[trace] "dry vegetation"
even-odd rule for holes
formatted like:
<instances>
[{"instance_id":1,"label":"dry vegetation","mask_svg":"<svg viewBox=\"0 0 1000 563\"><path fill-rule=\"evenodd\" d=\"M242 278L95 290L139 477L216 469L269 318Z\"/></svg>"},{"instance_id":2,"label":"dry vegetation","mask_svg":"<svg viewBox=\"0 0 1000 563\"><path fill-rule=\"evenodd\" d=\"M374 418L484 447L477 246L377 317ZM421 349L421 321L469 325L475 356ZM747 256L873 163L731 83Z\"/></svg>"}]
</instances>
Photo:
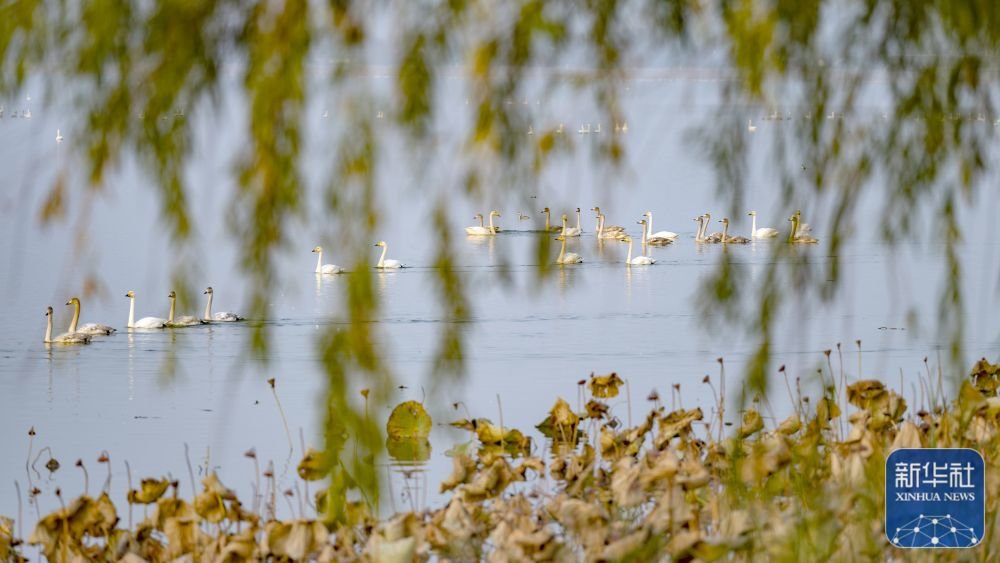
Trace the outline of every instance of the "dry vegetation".
<instances>
[{"instance_id":1,"label":"dry vegetation","mask_svg":"<svg viewBox=\"0 0 1000 563\"><path fill-rule=\"evenodd\" d=\"M299 519L280 521L274 518L279 495L269 470L262 475L268 480L247 506L213 474L202 480L202 491L193 498L182 498L179 482L148 478L128 494L128 507L116 507L105 491L96 498L83 494L38 521L27 540L51 560L154 561L236 561L249 559L410 561L434 558L441 560L881 560L901 558L883 534L884 461L889 451L898 447L961 446L980 450L987 462L987 535L976 550L906 551L906 558L995 560L1000 542L995 534L1000 462L1000 366L980 360L949 401L935 391L930 372L924 382L928 407L912 413L903 397L877 380L848 381L824 369L826 395L809 400L788 387L796 413L771 426L766 402L752 401L738 416L740 423L727 426L724 412L680 408L664 409L655 393L647 398L653 407L631 428L616 418L606 399L616 397L624 382L615 374L582 380L576 408L559 398L539 426L549 451L541 457L524 433L480 418L451 423L476 434L475 447L455 449L453 473L439 486L451 496L440 508L377 519L362 500L333 509L326 504L326 488L315 495L313 517L299 503ZM392 449L420 452L431 422L420 403L409 401L398 406L387 425ZM16 537L14 520L0 517L0 560L19 560L36 552ZM327 479L323 454L312 449L301 460L297 473L305 482ZM144 505L145 518L133 526L123 525L120 509L132 511L133 505Z\"/></svg>"}]
</instances>

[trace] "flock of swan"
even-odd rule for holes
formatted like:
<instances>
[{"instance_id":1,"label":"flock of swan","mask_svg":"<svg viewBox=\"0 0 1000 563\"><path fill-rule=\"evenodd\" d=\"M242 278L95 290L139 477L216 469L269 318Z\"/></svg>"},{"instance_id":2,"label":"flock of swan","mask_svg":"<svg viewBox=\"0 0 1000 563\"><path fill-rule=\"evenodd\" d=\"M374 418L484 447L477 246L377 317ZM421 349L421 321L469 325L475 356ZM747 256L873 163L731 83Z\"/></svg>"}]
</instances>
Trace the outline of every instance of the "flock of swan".
<instances>
[{"instance_id":1,"label":"flock of swan","mask_svg":"<svg viewBox=\"0 0 1000 563\"><path fill-rule=\"evenodd\" d=\"M612 239L627 243L628 249L625 261L627 266L640 266L656 264L656 260L647 254L649 246L664 246L674 243L680 236L675 232L653 229L653 213L647 210L637 222L641 227L641 253L633 258L633 239L624 226L609 225L599 207L593 207L596 217L596 236L599 240ZM168 296L170 304L167 318L151 317L135 318L135 292L130 290L125 295L130 301L127 329L152 329L179 328L206 324L243 321L243 317L229 312L212 312L214 292L211 286L203 292L208 297L202 317L176 315L176 293L172 290ZM74 313L67 332L53 337L53 307L48 307L46 312L47 324L44 340L46 344L88 344L94 336L107 336L117 332L115 328L104 324L88 323L80 326L81 300L73 296L66 304L74 306ZM729 218L718 220L724 226L721 232L707 234L712 215L705 213L693 220L699 223L695 238L695 243L745 244L758 239L773 239L778 237L779 230L768 227L757 227L756 212L751 210L748 214L752 220L750 237L729 234ZM555 238L562 244L555 262L560 265L582 264L583 258L580 254L567 251L567 240L583 235L582 210L576 207L576 226L570 226L568 214L561 214L560 226L551 224L551 210L547 207L540 211L545 218L543 233L559 233ZM494 209L488 216L488 225L484 214L477 214L474 218L479 220L479 224L466 227L465 231L470 237L495 236L504 231L493 220L502 216ZM811 244L819 241L807 234L811 230L807 224L801 222L801 212L797 211L788 219L792 224L786 242L798 244ZM407 267L398 260L387 258L388 244L384 241L377 241L374 246L383 249L374 267L382 271ZM334 264L323 264L323 247L315 246L311 251L317 255L315 270L316 275L332 275L344 273L344 269ZM531 219L528 215L519 212L519 220Z\"/></svg>"},{"instance_id":2,"label":"flock of swan","mask_svg":"<svg viewBox=\"0 0 1000 563\"><path fill-rule=\"evenodd\" d=\"M229 312L212 312L214 292L213 287L207 287L203 294L208 295L203 317L189 316L176 316L176 293L172 290L168 295L170 303L168 318L144 317L135 321L135 292L130 290L125 295L130 301L127 329L155 329L178 328L215 323L238 322L246 319L236 314ZM47 324L44 340L45 344L89 344L94 336L110 336L118 330L106 324L88 323L80 326L81 302L78 297L73 297L65 304L74 306L74 313L67 332L53 337L53 309L50 305L46 310Z\"/></svg>"},{"instance_id":3,"label":"flock of swan","mask_svg":"<svg viewBox=\"0 0 1000 563\"><path fill-rule=\"evenodd\" d=\"M624 226L607 225L605 216L597 206L592 209L596 215L596 238L601 239L614 239L628 244L626 265L652 265L657 261L646 253L649 246L665 246L677 240L680 235L671 231L653 231L653 213L647 210L636 223L642 225L641 238L642 254L633 258L633 240ZM719 221L723 226L723 231L707 234L712 215L706 213L694 219L699 225L695 238L695 243L745 244L754 240L778 238L779 230L769 227L757 227L757 215L755 211L748 211L752 223L749 237L729 235L729 218L724 218ZM562 265L583 263L583 257L574 252L567 252L567 240L576 237L580 237L583 232L581 207L576 208L576 226L570 226L568 214L562 214L560 224L552 225L550 208L546 207L539 212L544 216L544 227L538 232L559 234L554 238L562 243L555 263ZM465 233L471 237L488 237L500 235L504 231L493 219L502 217L498 210L491 210L488 216L478 212L474 217L479 224L465 227ZM793 223L786 242L800 244L809 244L819 242L807 234L811 230L807 223L801 223L801 211L797 212L787 220ZM334 264L323 264L323 248L317 245L311 252L318 254L314 272L318 275L332 275L345 273L344 269ZM374 267L379 270L406 268L400 261L386 258L389 246L384 240L374 244L383 249ZM518 220L528 220L530 216L522 212L518 214Z\"/></svg>"},{"instance_id":4,"label":"flock of swan","mask_svg":"<svg viewBox=\"0 0 1000 563\"><path fill-rule=\"evenodd\" d=\"M641 225L641 239L642 253L633 259L633 240L624 226L606 225L606 218L599 207L593 207L596 217L595 235L599 239L612 239L628 243L626 265L653 265L656 261L646 253L649 246L665 246L675 242L679 235L671 231L653 231L653 213L647 210L636 223ZM723 231L707 234L712 215L706 213L694 219L699 224L695 237L695 243L745 244L760 239L776 239L780 233L777 228L757 227L757 211L748 211L751 221L750 237L729 234L729 218L718 220L723 226ZM558 265L583 263L583 259L579 254L566 251L567 240L583 233L581 208L576 208L576 226L570 226L568 214L561 214L561 225L552 225L550 208L546 207L539 212L546 218L542 232L558 233L556 239L562 243L556 261ZM797 244L813 244L819 241L807 234L812 230L807 223L801 223L801 211L797 211L788 219L792 224L786 242ZM489 213L489 225L485 224L483 213L474 216L480 224L464 228L468 236L496 236L503 230L494 223L494 217L501 217L500 213L494 210ZM527 214L518 213L519 220L531 219Z\"/></svg>"}]
</instances>

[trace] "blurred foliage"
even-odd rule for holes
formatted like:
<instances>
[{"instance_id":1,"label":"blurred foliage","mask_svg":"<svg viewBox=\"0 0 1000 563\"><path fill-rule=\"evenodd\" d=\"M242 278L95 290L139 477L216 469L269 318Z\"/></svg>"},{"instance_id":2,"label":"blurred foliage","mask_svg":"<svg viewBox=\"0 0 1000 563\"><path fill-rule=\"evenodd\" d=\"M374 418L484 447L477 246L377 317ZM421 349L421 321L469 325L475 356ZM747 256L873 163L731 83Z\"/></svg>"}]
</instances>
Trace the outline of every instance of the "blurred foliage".
<instances>
[{"instance_id":1,"label":"blurred foliage","mask_svg":"<svg viewBox=\"0 0 1000 563\"><path fill-rule=\"evenodd\" d=\"M328 378L324 463L333 474L329 516L346 519L346 491L355 487L374 495L377 483L370 462L382 444L379 430L356 399L359 386L369 387L374 405L385 405L392 382L376 351L379 302L369 264L371 242L381 216L376 177L384 138L373 126L375 90L367 72L375 26L391 26L395 88L385 119L404 135L417 164L431 148L441 74L461 64L470 102L463 152L455 160L468 198L483 199L487 184L515 190L531 186L555 154L573 149L569 136L539 130L531 143L522 142L530 111L511 101L525 98L535 69L585 69L541 73L548 86L568 84L591 98L610 124L625 120L618 95L630 69L669 52L723 68L720 107L765 109L796 116L773 140L783 202L825 228L820 245L830 261L812 264L795 245L773 245L779 259L749 288L731 283L737 268L725 252L715 280L705 285L705 303L722 304L725 316L752 328L758 347L747 380L755 391L765 391L773 323L789 296L832 298L840 284L838 252L855 231L857 206L864 190L878 190L884 209L881 232L890 243L929 230L943 234L947 272L937 324L956 361L961 357L963 312L960 205L974 201L988 165L986 143L994 134L995 55L1000 37L1000 5L990 1L857 0L845 2L770 0L530 0L318 1L272 0L165 0L137 3L121 0L9 0L0 5L0 93L13 96L30 80L44 80L49 97L72 103L87 116L75 147L88 161L88 189L101 190L110 173L133 154L154 180L173 239L181 248L195 236L185 164L193 155L193 121L223 104L245 114L246 140L235 165L229 229L242 243L242 263L254 287L250 317L261 319L274 282L274 258L285 246L289 223L305 218L302 164L310 60L334 61L328 82L337 100L335 140L324 194L325 210L351 260L343 324L330 329L318 342ZM444 326L436 366L442 374L462 373L462 324L471 313L455 263L443 198L438 203L433 232L441 241L435 263ZM744 211L748 145L742 114L736 110L717 116L696 134L718 173L718 187L732 214ZM70 194L60 178L40 212L42 219L61 218ZM620 162L624 148L613 135L603 135L598 153L612 163ZM242 106L223 95L225 77L238 76ZM266 324L256 324L254 349L267 351ZM864 104L871 91L884 93L888 105L875 109ZM539 237L539 257L548 257L548 237ZM178 282L182 304L190 301L189 288Z\"/></svg>"}]
</instances>

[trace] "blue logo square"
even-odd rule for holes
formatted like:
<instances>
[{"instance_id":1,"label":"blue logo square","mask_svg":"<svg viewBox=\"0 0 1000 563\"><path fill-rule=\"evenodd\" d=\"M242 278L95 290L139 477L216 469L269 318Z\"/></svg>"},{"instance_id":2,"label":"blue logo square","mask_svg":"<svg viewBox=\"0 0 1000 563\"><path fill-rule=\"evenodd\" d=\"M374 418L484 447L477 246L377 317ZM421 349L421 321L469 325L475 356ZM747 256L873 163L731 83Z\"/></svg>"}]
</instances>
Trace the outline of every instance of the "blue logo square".
<instances>
[{"instance_id":1,"label":"blue logo square","mask_svg":"<svg viewBox=\"0 0 1000 563\"><path fill-rule=\"evenodd\" d=\"M974 449L926 448L924 449L897 449L887 457L885 487L886 495L885 534L894 546L902 548L963 548L974 547L982 541L985 530L985 465L982 455Z\"/></svg>"}]
</instances>

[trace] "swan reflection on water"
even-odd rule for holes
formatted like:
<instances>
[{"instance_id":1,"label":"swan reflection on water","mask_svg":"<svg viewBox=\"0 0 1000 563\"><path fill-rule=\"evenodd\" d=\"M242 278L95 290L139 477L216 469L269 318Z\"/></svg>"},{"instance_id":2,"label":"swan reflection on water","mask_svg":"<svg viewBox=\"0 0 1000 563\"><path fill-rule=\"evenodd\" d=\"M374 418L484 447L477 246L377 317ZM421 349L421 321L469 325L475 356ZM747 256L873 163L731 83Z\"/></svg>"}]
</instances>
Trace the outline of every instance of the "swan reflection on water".
<instances>
[{"instance_id":1,"label":"swan reflection on water","mask_svg":"<svg viewBox=\"0 0 1000 563\"><path fill-rule=\"evenodd\" d=\"M490 265L496 263L495 259L496 249L496 236L482 236L470 235L466 237L469 244L479 250L485 248Z\"/></svg>"},{"instance_id":2,"label":"swan reflection on water","mask_svg":"<svg viewBox=\"0 0 1000 563\"><path fill-rule=\"evenodd\" d=\"M387 480L392 511L398 511L397 501L410 511L419 512L428 506L427 494L428 488L428 466L432 451L432 446L427 438L396 438L388 437L385 444L389 459L385 465L389 474Z\"/></svg>"}]
</instances>

